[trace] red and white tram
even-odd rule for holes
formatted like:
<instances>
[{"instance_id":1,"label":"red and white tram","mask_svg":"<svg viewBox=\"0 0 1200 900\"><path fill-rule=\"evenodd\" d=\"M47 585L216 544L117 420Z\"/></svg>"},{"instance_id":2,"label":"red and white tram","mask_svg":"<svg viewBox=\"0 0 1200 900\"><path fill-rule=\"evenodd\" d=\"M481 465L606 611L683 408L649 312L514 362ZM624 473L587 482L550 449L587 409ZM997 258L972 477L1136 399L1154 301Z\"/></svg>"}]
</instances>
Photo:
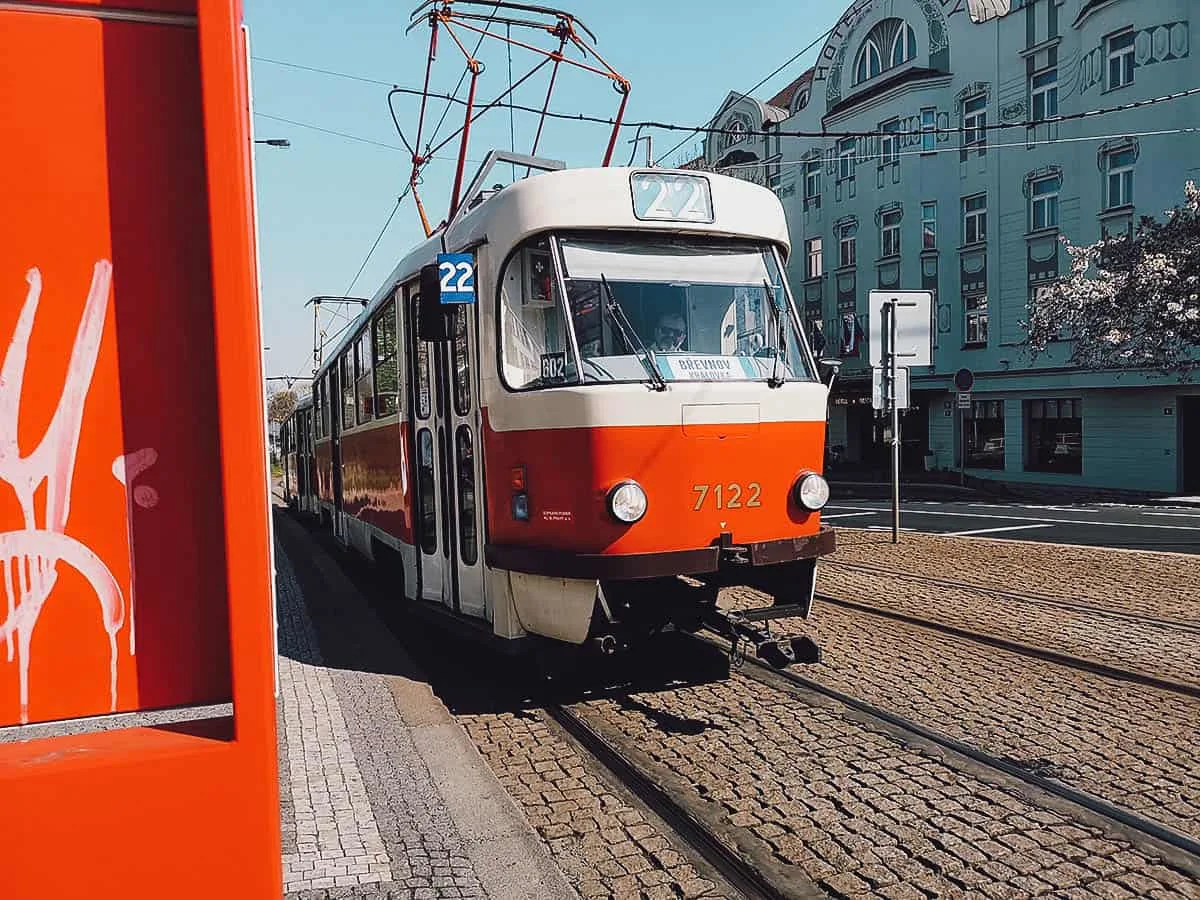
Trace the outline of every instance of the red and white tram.
<instances>
[{"instance_id":1,"label":"red and white tram","mask_svg":"<svg viewBox=\"0 0 1200 900\"><path fill-rule=\"evenodd\" d=\"M313 458L313 402L310 394L297 401L295 408L280 426L280 450L283 472L283 497L288 506L299 511L314 514L318 513L315 485L315 472Z\"/></svg>"},{"instance_id":2,"label":"red and white tram","mask_svg":"<svg viewBox=\"0 0 1200 900\"><path fill-rule=\"evenodd\" d=\"M781 204L770 190L740 180L695 172L618 168L564 169L560 163L493 151L447 225L401 261L314 378L312 419L317 511L341 541L367 556L400 560L398 594L486 624L493 635L511 643L530 635L609 651L670 624L748 639L776 666L820 657L812 640L772 641L758 623L785 615L809 615L817 558L834 550L834 532L819 521L829 490L821 474L827 398L783 270L790 243ZM719 588L749 585L775 598L766 609L726 615L715 606ZM496 162L513 162L542 171L499 190L480 191Z\"/></svg>"}]
</instances>

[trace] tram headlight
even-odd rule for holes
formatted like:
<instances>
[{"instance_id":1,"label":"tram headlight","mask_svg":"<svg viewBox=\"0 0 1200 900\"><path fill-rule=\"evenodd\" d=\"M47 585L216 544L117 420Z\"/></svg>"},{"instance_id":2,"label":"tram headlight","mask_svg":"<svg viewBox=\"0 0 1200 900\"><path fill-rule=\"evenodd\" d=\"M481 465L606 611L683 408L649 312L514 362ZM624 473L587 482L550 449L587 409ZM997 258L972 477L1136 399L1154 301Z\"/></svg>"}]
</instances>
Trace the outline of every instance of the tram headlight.
<instances>
[{"instance_id":1,"label":"tram headlight","mask_svg":"<svg viewBox=\"0 0 1200 900\"><path fill-rule=\"evenodd\" d=\"M634 524L644 516L648 503L646 495L641 486L634 481L624 481L613 487L608 494L607 503L610 514L619 521L626 524Z\"/></svg>"},{"instance_id":2,"label":"tram headlight","mask_svg":"<svg viewBox=\"0 0 1200 900\"><path fill-rule=\"evenodd\" d=\"M830 490L827 481L817 473L810 472L802 475L797 482L794 488L794 496L797 503L806 510L813 511L818 511L826 505L830 496Z\"/></svg>"}]
</instances>

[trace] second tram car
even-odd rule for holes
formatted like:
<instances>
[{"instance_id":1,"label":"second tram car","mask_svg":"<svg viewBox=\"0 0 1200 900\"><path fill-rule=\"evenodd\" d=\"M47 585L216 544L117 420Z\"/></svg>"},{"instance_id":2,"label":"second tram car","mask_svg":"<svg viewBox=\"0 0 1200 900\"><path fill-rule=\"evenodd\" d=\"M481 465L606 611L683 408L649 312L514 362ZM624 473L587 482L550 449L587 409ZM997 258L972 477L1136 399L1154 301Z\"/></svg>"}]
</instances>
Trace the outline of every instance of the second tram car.
<instances>
[{"instance_id":1,"label":"second tram car","mask_svg":"<svg viewBox=\"0 0 1200 900\"><path fill-rule=\"evenodd\" d=\"M480 622L505 642L535 636L609 652L670 625L748 639L773 665L817 661L820 649L809 639L772 640L761 622L810 613L818 557L834 551L834 533L819 522L829 489L821 474L827 397L783 269L790 247L782 206L767 188L716 174L650 169L564 169L561 163L493 151L447 225L402 260L316 374L312 392L313 506L339 540L367 556L398 559L398 594ZM764 609L725 613L715 604L719 589L747 585L774 598ZM480 191L492 167L505 160L542 171L495 191Z\"/></svg>"},{"instance_id":2,"label":"second tram car","mask_svg":"<svg viewBox=\"0 0 1200 900\"><path fill-rule=\"evenodd\" d=\"M315 468L313 454L313 401L311 395L300 398L292 412L280 426L280 450L283 472L283 489L284 501L288 506L301 512L319 514L315 486Z\"/></svg>"}]
</instances>

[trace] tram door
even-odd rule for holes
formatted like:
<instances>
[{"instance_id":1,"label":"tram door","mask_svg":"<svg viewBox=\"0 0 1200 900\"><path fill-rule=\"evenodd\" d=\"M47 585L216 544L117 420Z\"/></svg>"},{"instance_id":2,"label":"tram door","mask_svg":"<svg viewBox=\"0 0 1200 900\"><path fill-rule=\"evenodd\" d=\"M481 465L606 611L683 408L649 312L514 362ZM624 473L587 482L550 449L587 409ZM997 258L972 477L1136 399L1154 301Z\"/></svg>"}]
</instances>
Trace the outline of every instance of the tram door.
<instances>
[{"instance_id":1,"label":"tram door","mask_svg":"<svg viewBox=\"0 0 1200 900\"><path fill-rule=\"evenodd\" d=\"M312 472L314 451L312 444L312 408L303 410L297 417L299 433L298 438L297 468L296 475L298 502L298 508L302 511L308 511L310 507L312 482Z\"/></svg>"},{"instance_id":2,"label":"tram door","mask_svg":"<svg viewBox=\"0 0 1200 900\"><path fill-rule=\"evenodd\" d=\"M413 461L417 500L416 526L422 597L472 616L485 617L481 549L480 472L476 366L476 311L474 306L455 306L454 340L444 343L426 343L417 337L419 298L415 285L409 294L407 322L412 372Z\"/></svg>"}]
</instances>

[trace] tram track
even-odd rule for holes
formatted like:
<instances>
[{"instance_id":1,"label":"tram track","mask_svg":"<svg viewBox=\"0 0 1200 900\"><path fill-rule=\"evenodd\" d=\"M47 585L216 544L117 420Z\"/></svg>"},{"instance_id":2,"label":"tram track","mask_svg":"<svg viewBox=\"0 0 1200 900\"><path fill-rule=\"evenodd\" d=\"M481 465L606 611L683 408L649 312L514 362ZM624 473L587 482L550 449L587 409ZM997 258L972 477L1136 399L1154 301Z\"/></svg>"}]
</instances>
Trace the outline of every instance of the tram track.
<instances>
[{"instance_id":1,"label":"tram track","mask_svg":"<svg viewBox=\"0 0 1200 900\"><path fill-rule=\"evenodd\" d=\"M1195 875L1200 875L1200 840L1159 821L1085 791L1076 788L907 717L804 676L791 669L777 670L749 655L739 671L753 680L773 688L799 688L828 698L878 723L960 755L1000 775L1015 778L1077 808L1085 819L1097 817L1128 838L1131 832L1160 852L1177 851L1173 857ZM692 634L692 639L716 647L728 648L724 639ZM1181 860L1177 852L1186 854Z\"/></svg>"},{"instance_id":2,"label":"tram track","mask_svg":"<svg viewBox=\"0 0 1200 900\"><path fill-rule=\"evenodd\" d=\"M1200 699L1200 685L1180 680L1163 678L1143 672L1117 667L1075 655L949 624L944 622L870 604L817 592L814 599L839 607L935 631L1016 653L1032 658L1117 680L1129 682Z\"/></svg>"},{"instance_id":3,"label":"tram track","mask_svg":"<svg viewBox=\"0 0 1200 900\"><path fill-rule=\"evenodd\" d=\"M1083 602L1060 596L1027 591L1013 591L982 584L913 573L901 570L833 560L827 560L822 565L830 568L876 575L934 586L991 595L1028 604L1091 615L1103 616L1139 624L1191 633L1200 634L1200 621L1195 621L1149 616L1109 606Z\"/></svg>"},{"instance_id":4,"label":"tram track","mask_svg":"<svg viewBox=\"0 0 1200 900\"><path fill-rule=\"evenodd\" d=\"M621 750L567 705L549 705L543 708L544 714L564 730L615 779L656 815L661 818L688 847L705 861L732 887L748 900L792 900L799 897L821 896L806 885L799 892L786 889L725 843L716 831L705 824L656 780L645 772Z\"/></svg>"}]
</instances>

